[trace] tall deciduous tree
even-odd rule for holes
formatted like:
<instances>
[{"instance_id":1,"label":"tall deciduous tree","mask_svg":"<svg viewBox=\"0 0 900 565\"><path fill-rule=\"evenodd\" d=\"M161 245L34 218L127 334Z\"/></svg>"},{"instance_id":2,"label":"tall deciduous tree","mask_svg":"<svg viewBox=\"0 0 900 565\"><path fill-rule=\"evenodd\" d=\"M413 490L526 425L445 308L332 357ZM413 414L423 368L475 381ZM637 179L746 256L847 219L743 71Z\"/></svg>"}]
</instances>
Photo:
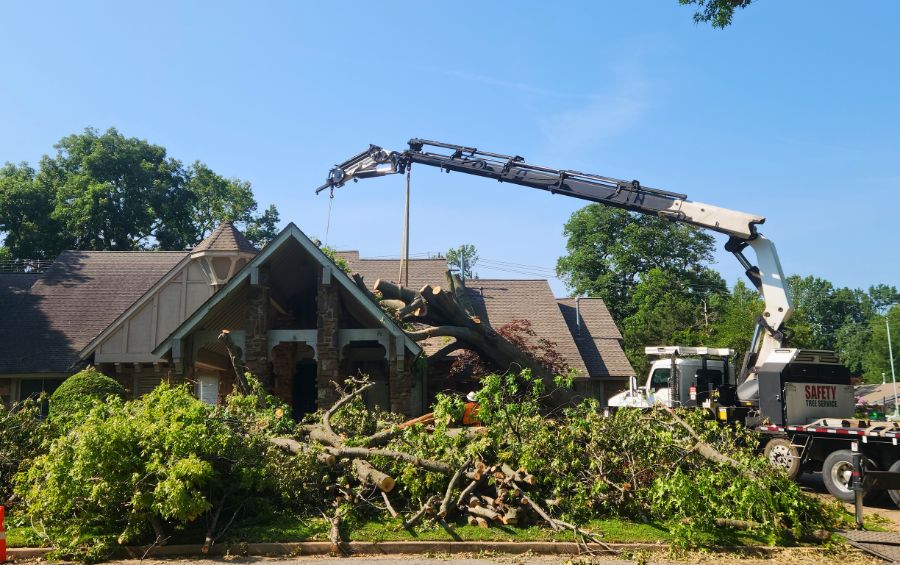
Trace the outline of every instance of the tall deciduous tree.
<instances>
[{"instance_id":1,"label":"tall deciduous tree","mask_svg":"<svg viewBox=\"0 0 900 565\"><path fill-rule=\"evenodd\" d=\"M275 235L279 216L273 205L260 214L249 183L235 179L225 179L200 162L188 168L167 155L165 148L137 138L126 137L113 128L101 133L88 127L83 133L66 136L55 147L55 156L43 156L38 172L24 164L17 166L8 164L0 170L0 235L4 236L4 255L14 258L52 258L64 249L96 250L183 249L197 243L223 220L237 221L255 244L262 245Z\"/></svg>"},{"instance_id":2,"label":"tall deciduous tree","mask_svg":"<svg viewBox=\"0 0 900 565\"><path fill-rule=\"evenodd\" d=\"M56 145L57 153L54 157L46 156L42 159L37 181L55 194L54 218L62 224L62 244L68 248L102 250L133 250L149 247L157 234L165 234L166 247L183 247L185 242L182 234L166 225L181 214L190 199L184 185L184 177L180 163L168 157L164 148L136 138L127 138L113 128L102 134L87 128L84 133L67 136Z\"/></svg>"},{"instance_id":3,"label":"tall deciduous tree","mask_svg":"<svg viewBox=\"0 0 900 565\"><path fill-rule=\"evenodd\" d=\"M763 301L758 292L739 279L729 295L719 295L712 306L717 315L711 331L710 340L711 345L730 348L735 350L737 359L741 360L749 347L756 324L756 317L762 314L764 310Z\"/></svg>"},{"instance_id":4,"label":"tall deciduous tree","mask_svg":"<svg viewBox=\"0 0 900 565\"><path fill-rule=\"evenodd\" d=\"M227 179L216 173L205 164L197 160L187 172L187 188L194 200L191 217L192 225L194 230L193 239L197 242L209 235L220 222L226 220L235 222L243 229L249 240L258 246L262 246L276 235L279 216L277 209L271 204L262 214L256 214L257 204L249 182L234 178Z\"/></svg>"},{"instance_id":5,"label":"tall deciduous tree","mask_svg":"<svg viewBox=\"0 0 900 565\"><path fill-rule=\"evenodd\" d=\"M35 171L25 163L16 166L8 163L0 169L0 233L6 234L3 245L0 249L0 259L10 259L21 257L44 259L52 257L58 250L57 241L60 235L60 226L52 217L54 206L53 192L42 184L35 182Z\"/></svg>"},{"instance_id":6,"label":"tall deciduous tree","mask_svg":"<svg viewBox=\"0 0 900 565\"><path fill-rule=\"evenodd\" d=\"M695 344L706 340L716 313L710 309L717 296L727 294L727 289L720 275L710 268L714 241L711 236L693 227L595 204L591 204L575 212L565 226L568 254L557 261L557 273L575 293L603 298L623 332L625 350L636 370L641 371L645 364L643 347L647 345Z\"/></svg>"},{"instance_id":7,"label":"tall deciduous tree","mask_svg":"<svg viewBox=\"0 0 900 565\"><path fill-rule=\"evenodd\" d=\"M693 227L597 204L590 204L574 213L564 227L564 234L567 238L567 255L557 261L557 273L574 293L602 297L615 318L621 320L632 314L636 308L632 301L635 289L644 274L655 268L671 274L680 287L698 295L725 290L725 286L719 275L707 267L713 260L714 239L709 235Z\"/></svg>"}]
</instances>

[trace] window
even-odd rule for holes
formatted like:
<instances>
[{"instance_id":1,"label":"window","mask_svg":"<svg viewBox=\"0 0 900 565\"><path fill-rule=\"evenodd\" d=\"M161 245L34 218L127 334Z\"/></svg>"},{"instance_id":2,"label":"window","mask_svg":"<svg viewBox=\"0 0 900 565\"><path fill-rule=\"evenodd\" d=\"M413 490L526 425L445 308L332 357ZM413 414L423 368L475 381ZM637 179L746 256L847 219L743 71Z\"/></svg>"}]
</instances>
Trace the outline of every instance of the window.
<instances>
[{"instance_id":1,"label":"window","mask_svg":"<svg viewBox=\"0 0 900 565\"><path fill-rule=\"evenodd\" d=\"M198 377L196 394L197 392L198 399L207 404L216 405L218 402L219 376L203 375Z\"/></svg>"},{"instance_id":2,"label":"window","mask_svg":"<svg viewBox=\"0 0 900 565\"><path fill-rule=\"evenodd\" d=\"M48 399L64 380L62 379L21 379L19 386L19 400L21 401L29 398L34 399L38 399L42 393L46 393ZM46 417L48 410L48 404L45 398L40 407L41 417Z\"/></svg>"},{"instance_id":3,"label":"window","mask_svg":"<svg viewBox=\"0 0 900 565\"><path fill-rule=\"evenodd\" d=\"M669 383L671 370L668 368L656 369L652 374L651 381L651 390L657 391L661 388L669 388Z\"/></svg>"}]
</instances>

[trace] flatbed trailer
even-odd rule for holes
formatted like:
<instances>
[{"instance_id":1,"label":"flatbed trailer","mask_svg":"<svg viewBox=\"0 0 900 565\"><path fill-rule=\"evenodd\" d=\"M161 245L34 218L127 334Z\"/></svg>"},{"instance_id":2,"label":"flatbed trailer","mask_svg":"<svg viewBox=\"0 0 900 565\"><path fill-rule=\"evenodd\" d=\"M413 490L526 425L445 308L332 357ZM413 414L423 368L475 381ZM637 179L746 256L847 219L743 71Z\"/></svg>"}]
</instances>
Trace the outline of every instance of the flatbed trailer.
<instances>
[{"instance_id":1,"label":"flatbed trailer","mask_svg":"<svg viewBox=\"0 0 900 565\"><path fill-rule=\"evenodd\" d=\"M825 485L829 492L843 501L853 502L854 496L852 485L853 467L852 454L857 451L863 455L862 463L868 471L900 472L900 424L893 422L877 422L866 420L825 418L803 425L782 425L762 424L752 427L761 437L764 453L770 463L785 469L789 476L795 477L803 472L821 471ZM900 505L900 491L887 491L895 503Z\"/></svg>"}]
</instances>

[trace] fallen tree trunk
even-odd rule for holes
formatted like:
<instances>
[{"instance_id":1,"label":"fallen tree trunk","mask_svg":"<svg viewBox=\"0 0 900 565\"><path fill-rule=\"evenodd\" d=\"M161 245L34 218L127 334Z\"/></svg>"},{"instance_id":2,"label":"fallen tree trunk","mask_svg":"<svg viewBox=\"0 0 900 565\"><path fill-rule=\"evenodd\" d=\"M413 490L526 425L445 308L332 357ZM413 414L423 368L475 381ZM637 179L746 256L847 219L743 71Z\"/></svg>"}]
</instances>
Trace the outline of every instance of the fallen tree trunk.
<instances>
[{"instance_id":1,"label":"fallen tree trunk","mask_svg":"<svg viewBox=\"0 0 900 565\"><path fill-rule=\"evenodd\" d=\"M489 324L474 313L462 281L448 272L447 277L449 291L438 286L426 285L416 292L381 279L375 282L374 289L386 300L402 302L405 306L397 310L402 320L424 326L419 328L406 331L407 335L416 342L435 337L454 338L454 342L444 346L440 353L445 354L463 348L474 352L501 371L530 369L532 373L543 380L549 393L548 404L555 407L571 403L573 399L572 391L557 387L554 372L504 337Z\"/></svg>"}]
</instances>

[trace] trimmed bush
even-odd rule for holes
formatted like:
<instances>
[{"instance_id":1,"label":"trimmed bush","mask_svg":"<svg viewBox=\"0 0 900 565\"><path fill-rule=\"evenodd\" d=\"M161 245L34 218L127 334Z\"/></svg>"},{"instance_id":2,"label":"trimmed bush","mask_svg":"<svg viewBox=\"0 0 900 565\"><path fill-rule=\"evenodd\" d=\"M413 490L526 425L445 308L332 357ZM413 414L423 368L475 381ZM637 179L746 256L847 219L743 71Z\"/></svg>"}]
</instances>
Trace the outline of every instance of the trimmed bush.
<instances>
[{"instance_id":1,"label":"trimmed bush","mask_svg":"<svg viewBox=\"0 0 900 565\"><path fill-rule=\"evenodd\" d=\"M49 400L49 417L50 421L61 427L61 431L67 431L71 423L95 405L106 400L109 396L113 396L124 399L126 395L126 391L120 383L97 370L92 365L71 376L63 382L51 396Z\"/></svg>"}]
</instances>

